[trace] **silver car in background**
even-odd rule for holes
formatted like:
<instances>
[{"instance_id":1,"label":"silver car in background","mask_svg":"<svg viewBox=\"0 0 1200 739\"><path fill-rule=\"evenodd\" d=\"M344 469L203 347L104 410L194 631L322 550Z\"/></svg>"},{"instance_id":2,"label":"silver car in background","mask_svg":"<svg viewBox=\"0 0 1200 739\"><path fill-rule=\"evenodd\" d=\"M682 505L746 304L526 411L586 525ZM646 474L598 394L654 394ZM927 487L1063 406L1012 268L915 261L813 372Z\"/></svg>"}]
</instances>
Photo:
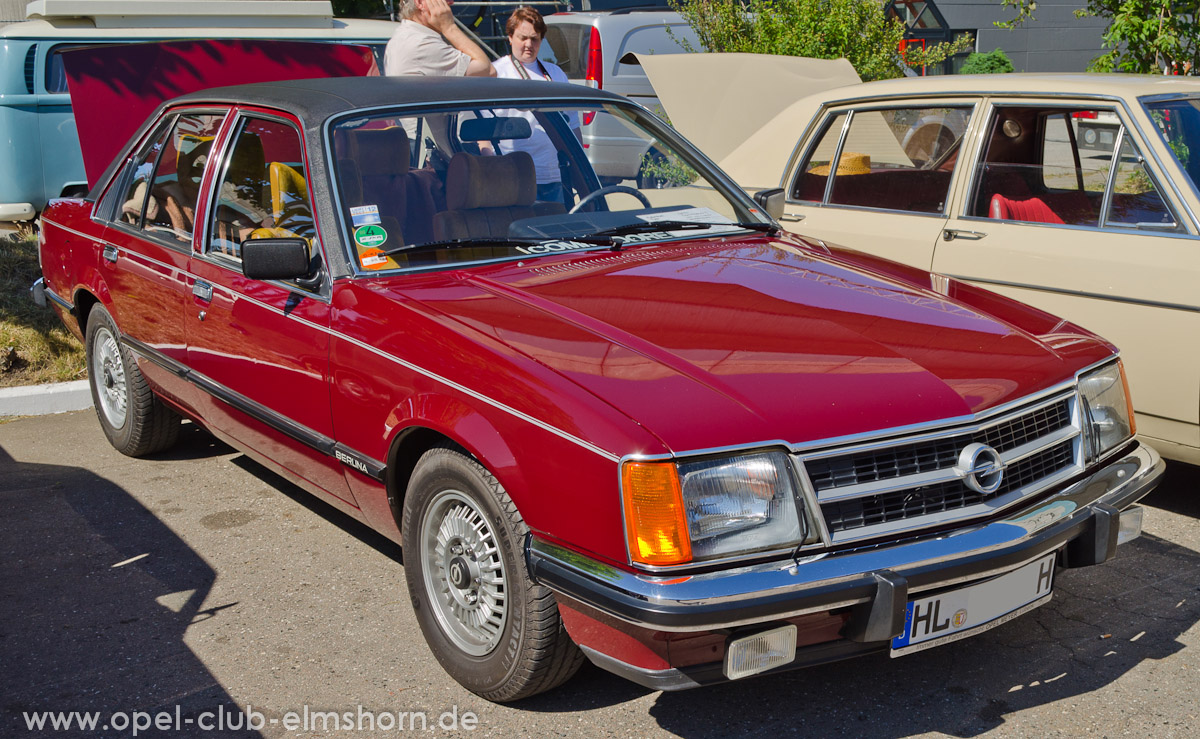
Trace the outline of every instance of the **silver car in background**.
<instances>
[{"instance_id":1,"label":"silver car in background","mask_svg":"<svg viewBox=\"0 0 1200 739\"><path fill-rule=\"evenodd\" d=\"M678 13L656 9L627 8L600 12L563 12L546 16L547 31L539 57L561 67L571 82L621 94L662 116L663 111L655 92L641 66L620 61L628 54L676 54L685 52L682 41L700 49L696 34ZM595 171L605 185L636 179L639 188L653 185L652 174L645 171L644 163L659 159L662 154L645 148L645 141L628 138L624 128L609 119L596 120L585 114L582 123L583 142Z\"/></svg>"}]
</instances>

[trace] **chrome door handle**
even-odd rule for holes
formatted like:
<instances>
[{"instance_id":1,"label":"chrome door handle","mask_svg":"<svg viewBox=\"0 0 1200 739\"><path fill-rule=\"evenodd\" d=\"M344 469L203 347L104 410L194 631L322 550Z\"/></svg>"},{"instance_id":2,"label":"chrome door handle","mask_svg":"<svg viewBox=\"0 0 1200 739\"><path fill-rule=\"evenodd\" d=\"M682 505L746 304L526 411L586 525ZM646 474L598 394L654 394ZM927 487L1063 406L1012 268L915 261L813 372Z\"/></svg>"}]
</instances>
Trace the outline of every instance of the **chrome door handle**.
<instances>
[{"instance_id":1,"label":"chrome door handle","mask_svg":"<svg viewBox=\"0 0 1200 739\"><path fill-rule=\"evenodd\" d=\"M193 285L192 290L192 294L196 297L205 302L210 302L212 298L213 289L211 284L198 280Z\"/></svg>"},{"instance_id":2,"label":"chrome door handle","mask_svg":"<svg viewBox=\"0 0 1200 739\"><path fill-rule=\"evenodd\" d=\"M115 263L118 258L118 249L112 245L105 245L102 254L104 260L110 263Z\"/></svg>"},{"instance_id":3,"label":"chrome door handle","mask_svg":"<svg viewBox=\"0 0 1200 739\"><path fill-rule=\"evenodd\" d=\"M785 213L781 215L780 220L783 221L798 222L803 220L807 217L805 214L795 213Z\"/></svg>"},{"instance_id":4,"label":"chrome door handle","mask_svg":"<svg viewBox=\"0 0 1200 739\"><path fill-rule=\"evenodd\" d=\"M988 235L983 232L972 231L952 229L944 229L942 236L945 241L951 241L956 239L977 240L982 239Z\"/></svg>"}]
</instances>

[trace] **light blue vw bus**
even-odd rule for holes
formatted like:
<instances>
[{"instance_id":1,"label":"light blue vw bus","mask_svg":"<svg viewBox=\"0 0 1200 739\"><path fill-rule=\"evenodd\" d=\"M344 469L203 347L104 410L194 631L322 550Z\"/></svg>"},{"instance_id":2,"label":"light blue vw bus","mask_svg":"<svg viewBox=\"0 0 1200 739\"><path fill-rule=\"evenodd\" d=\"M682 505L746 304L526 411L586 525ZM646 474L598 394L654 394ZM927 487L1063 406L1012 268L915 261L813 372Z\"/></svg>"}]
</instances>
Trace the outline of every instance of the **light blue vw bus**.
<instances>
[{"instance_id":1,"label":"light blue vw bus","mask_svg":"<svg viewBox=\"0 0 1200 739\"><path fill-rule=\"evenodd\" d=\"M397 25L387 21L333 18L330 2L305 0L207 0L179 3L150 0L122 0L118 2L87 2L83 0L38 0L27 5L28 21L0 27L0 221L29 221L53 198L81 194L88 189L61 58L62 52L83 46L196 38L260 38L358 43L376 48L378 58ZM187 14L167 14L176 8Z\"/></svg>"}]
</instances>

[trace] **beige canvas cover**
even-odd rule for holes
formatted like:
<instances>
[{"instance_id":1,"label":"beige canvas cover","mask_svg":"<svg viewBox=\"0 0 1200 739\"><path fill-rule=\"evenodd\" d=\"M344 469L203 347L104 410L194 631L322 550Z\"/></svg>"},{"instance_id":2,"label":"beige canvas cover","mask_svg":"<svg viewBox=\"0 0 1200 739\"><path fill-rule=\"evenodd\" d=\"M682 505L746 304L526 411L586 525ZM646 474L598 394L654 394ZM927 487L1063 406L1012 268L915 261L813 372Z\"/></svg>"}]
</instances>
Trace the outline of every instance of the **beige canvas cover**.
<instances>
[{"instance_id":1,"label":"beige canvas cover","mask_svg":"<svg viewBox=\"0 0 1200 739\"><path fill-rule=\"evenodd\" d=\"M803 129L815 112L816 103L796 102L815 93L862 82L847 59L828 60L799 57L737 53L705 54L636 54L674 127L713 159L746 188L779 186L782 170Z\"/></svg>"}]
</instances>

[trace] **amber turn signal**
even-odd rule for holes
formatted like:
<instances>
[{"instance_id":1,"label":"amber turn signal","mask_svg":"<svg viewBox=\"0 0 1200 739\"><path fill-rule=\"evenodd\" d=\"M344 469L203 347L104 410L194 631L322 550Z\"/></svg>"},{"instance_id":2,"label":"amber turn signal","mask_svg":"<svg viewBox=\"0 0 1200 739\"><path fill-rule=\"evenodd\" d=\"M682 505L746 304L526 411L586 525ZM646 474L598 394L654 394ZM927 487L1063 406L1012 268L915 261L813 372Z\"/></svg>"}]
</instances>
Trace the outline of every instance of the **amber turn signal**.
<instances>
[{"instance_id":1,"label":"amber turn signal","mask_svg":"<svg viewBox=\"0 0 1200 739\"><path fill-rule=\"evenodd\" d=\"M665 462L628 462L623 466L622 487L628 546L632 561L650 565L674 565L691 561L692 555L679 478L674 463Z\"/></svg>"},{"instance_id":2,"label":"amber turn signal","mask_svg":"<svg viewBox=\"0 0 1200 739\"><path fill-rule=\"evenodd\" d=\"M1122 360L1118 359L1118 366L1125 396L1131 436L1136 435L1136 418L1132 399L1126 374Z\"/></svg>"}]
</instances>

